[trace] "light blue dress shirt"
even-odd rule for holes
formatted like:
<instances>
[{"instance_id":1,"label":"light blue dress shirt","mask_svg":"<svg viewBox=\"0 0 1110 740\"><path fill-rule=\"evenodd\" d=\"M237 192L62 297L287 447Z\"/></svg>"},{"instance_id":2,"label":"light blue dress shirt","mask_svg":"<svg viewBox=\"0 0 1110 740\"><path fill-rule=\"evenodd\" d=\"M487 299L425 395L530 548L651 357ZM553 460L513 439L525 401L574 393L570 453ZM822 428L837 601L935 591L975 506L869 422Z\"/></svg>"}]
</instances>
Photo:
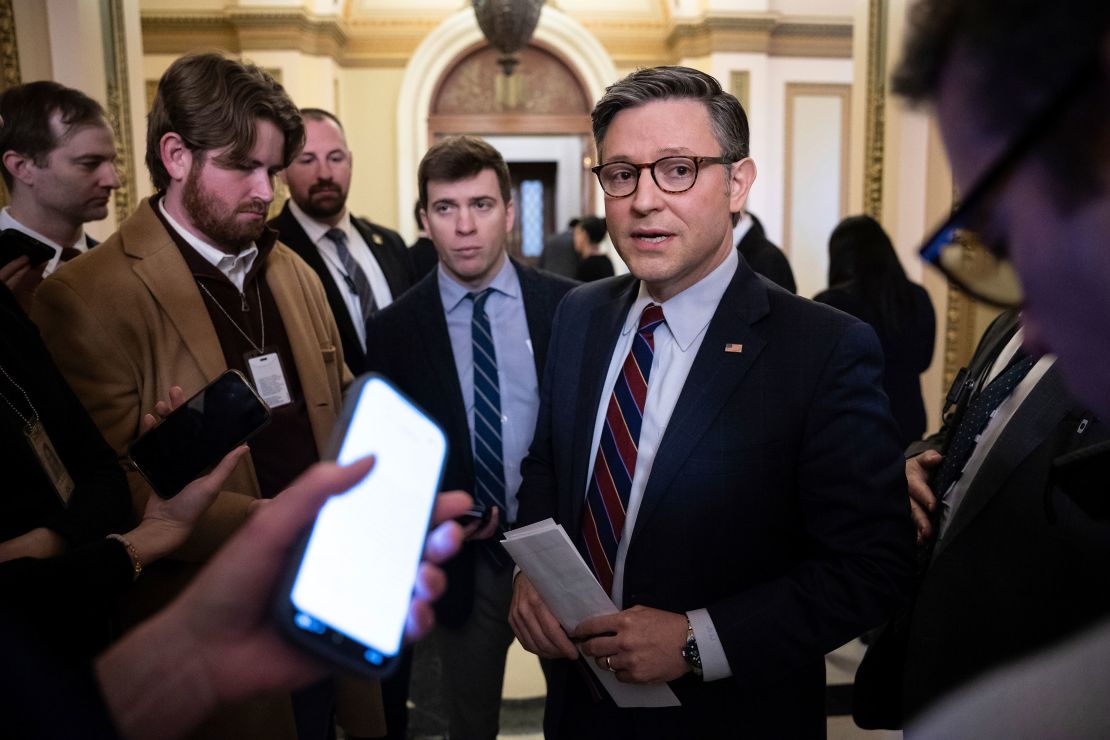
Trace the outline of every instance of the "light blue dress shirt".
<instances>
[{"instance_id":1,"label":"light blue dress shirt","mask_svg":"<svg viewBox=\"0 0 1110 740\"><path fill-rule=\"evenodd\" d=\"M520 464L527 453L535 428L539 404L538 381L519 277L511 261L507 258L489 286L494 289L484 306L490 321L496 355L501 398L502 434L507 506L509 510L501 519L503 527L515 521L517 513L516 495L521 482ZM473 455L474 427L473 351L471 329L474 302L466 299L471 289L458 283L439 264L437 268L439 288L458 377L466 410Z\"/></svg>"}]
</instances>

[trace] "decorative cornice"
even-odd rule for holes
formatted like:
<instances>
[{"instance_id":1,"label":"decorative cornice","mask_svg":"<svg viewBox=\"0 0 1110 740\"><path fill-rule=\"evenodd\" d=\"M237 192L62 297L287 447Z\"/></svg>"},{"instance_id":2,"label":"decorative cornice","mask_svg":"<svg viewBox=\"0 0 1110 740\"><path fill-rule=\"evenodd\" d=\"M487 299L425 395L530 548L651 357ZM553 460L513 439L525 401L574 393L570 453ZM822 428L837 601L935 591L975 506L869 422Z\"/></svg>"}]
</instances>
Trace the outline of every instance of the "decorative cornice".
<instances>
[{"instance_id":1,"label":"decorative cornice","mask_svg":"<svg viewBox=\"0 0 1110 740\"><path fill-rule=\"evenodd\" d=\"M145 52L178 54L204 47L222 48L235 53L263 49L297 49L306 53L332 56L341 66L404 66L422 40L446 17L431 15L364 15L352 17L316 17L302 9L237 9L226 11L171 12L149 11L141 13ZM579 22L600 41L616 65L623 67L667 63L715 52L751 52L782 56L851 58L852 20L848 19L782 17L778 14L730 13L714 12L699 19L677 21L647 17L623 18L608 16L584 17Z\"/></svg>"},{"instance_id":2,"label":"decorative cornice","mask_svg":"<svg viewBox=\"0 0 1110 740\"><path fill-rule=\"evenodd\" d=\"M816 20L800 18L786 19L777 14L738 14L715 14L693 21L684 20L676 22L668 38L668 44L677 58L703 56L713 52L739 52L762 53L774 56L792 56L852 58L852 24L850 18L842 21L826 19Z\"/></svg>"}]
</instances>

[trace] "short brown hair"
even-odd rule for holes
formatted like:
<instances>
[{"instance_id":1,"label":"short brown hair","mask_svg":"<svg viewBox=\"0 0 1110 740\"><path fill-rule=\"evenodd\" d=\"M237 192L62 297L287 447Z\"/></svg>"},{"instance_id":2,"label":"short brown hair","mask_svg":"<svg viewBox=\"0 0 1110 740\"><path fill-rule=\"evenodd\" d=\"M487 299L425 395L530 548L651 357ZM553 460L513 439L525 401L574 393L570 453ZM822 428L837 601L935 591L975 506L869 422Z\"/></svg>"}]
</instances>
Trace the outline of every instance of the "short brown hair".
<instances>
[{"instance_id":1,"label":"short brown hair","mask_svg":"<svg viewBox=\"0 0 1110 740\"><path fill-rule=\"evenodd\" d=\"M0 129L0 155L8 151L14 151L29 158L39 167L46 167L48 154L61 144L50 125L50 119L56 113L60 114L60 120L67 128L63 137L80 127L91 125L107 125L103 109L99 103L81 92L52 81L37 81L9 88L0 95L0 114L3 118L3 125ZM9 189L13 188L14 178L6 167L0 166L0 175Z\"/></svg>"},{"instance_id":2,"label":"short brown hair","mask_svg":"<svg viewBox=\"0 0 1110 740\"><path fill-rule=\"evenodd\" d=\"M511 180L507 164L501 154L491 145L481 138L470 136L454 136L438 142L429 149L421 161L418 170L418 182L421 207L427 208L427 187L430 180L453 182L476 176L485 169L492 169L497 177L502 198L505 204L511 203Z\"/></svg>"},{"instance_id":3,"label":"short brown hair","mask_svg":"<svg viewBox=\"0 0 1110 740\"><path fill-rule=\"evenodd\" d=\"M261 118L272 122L284 135L283 164L287 166L303 147L305 134L302 116L281 85L255 65L234 60L217 53L202 53L180 57L163 73L148 119L146 162L155 188L163 191L171 180L161 159L160 142L164 135L171 132L179 134L189 149L202 152L228 148L216 161L224 165L233 165L245 161L255 142L256 121Z\"/></svg>"},{"instance_id":4,"label":"short brown hair","mask_svg":"<svg viewBox=\"0 0 1110 740\"><path fill-rule=\"evenodd\" d=\"M706 106L715 138L721 149L721 156L737 162L749 155L749 126L746 114L737 98L723 89L715 78L701 71L682 66L663 66L637 70L609 87L594 108L591 115L593 132L599 158L603 157L601 149L608 128L615 116L624 109L639 107L656 100L688 99L702 102Z\"/></svg>"}]
</instances>

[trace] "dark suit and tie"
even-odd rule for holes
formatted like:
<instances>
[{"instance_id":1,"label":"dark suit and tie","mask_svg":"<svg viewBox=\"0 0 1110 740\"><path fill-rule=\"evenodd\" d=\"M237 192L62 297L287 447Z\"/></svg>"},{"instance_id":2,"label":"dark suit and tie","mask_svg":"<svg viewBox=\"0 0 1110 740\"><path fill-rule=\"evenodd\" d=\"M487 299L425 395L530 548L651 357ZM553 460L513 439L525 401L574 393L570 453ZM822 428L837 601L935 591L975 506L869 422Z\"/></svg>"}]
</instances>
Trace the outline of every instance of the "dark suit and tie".
<instances>
[{"instance_id":1,"label":"dark suit and tie","mask_svg":"<svg viewBox=\"0 0 1110 740\"><path fill-rule=\"evenodd\" d=\"M478 503L498 506L503 527L508 525L506 496L515 497L515 488L507 491L501 460L502 446L488 431L502 426L496 417L509 400L501 397L507 392L488 382L509 359L496 353L484 338L493 334L486 311L491 288L469 295L464 302L472 305L473 317L466 334L473 339L473 395L474 435L467 417L470 400L464 396L441 293L440 281L449 279L436 269L393 304L370 319L367 341L368 369L387 376L443 426L450 444L442 482L443 490L461 489L472 492ZM482 620L491 620L490 611L501 611L491 628L475 640L475 648L487 658L460 674L444 677L461 683L453 693L473 688L477 697L469 710L477 726L496 723L505 653L512 636L505 621L510 560L493 538L469 543L445 566L449 589L436 606L440 629L458 633L470 628L477 598ZM552 317L561 298L575 283L516 263L506 263L518 280L536 378L542 379L547 360ZM532 431L531 425L519 430L525 447ZM493 685L494 698L489 701L485 687ZM458 673L446 659L445 673ZM452 718L452 735L461 733Z\"/></svg>"},{"instance_id":2,"label":"dark suit and tie","mask_svg":"<svg viewBox=\"0 0 1110 740\"><path fill-rule=\"evenodd\" d=\"M865 658L857 677L857 717L867 726L898 727L946 693L987 670L1054 642L1110 612L1110 594L1101 585L1110 569L1110 524L1106 520L1105 494L1110 471L1110 431L1069 395L1051 358L1025 357L1019 348L1019 320L1015 311L1001 315L987 330L959 383L966 390L949 394L954 406L940 432L910 447L908 457L933 449L945 455L931 484L937 496L935 545L926 561L912 608L884 630Z\"/></svg>"},{"instance_id":3,"label":"dark suit and tie","mask_svg":"<svg viewBox=\"0 0 1110 740\"><path fill-rule=\"evenodd\" d=\"M279 238L309 264L321 279L342 339L345 359L353 374L359 375L366 370L366 354L345 297L349 293L358 293L354 278L337 282L320 250L306 232L287 202L278 216L268 224L279 232ZM388 285L389 296L375 296L375 310L400 297L414 282L415 274L410 255L402 239L397 233L352 215L350 222L370 251L371 257L380 268ZM350 250L355 248L348 239L343 248ZM353 275L351 269L344 269L344 275ZM321 225L322 230L330 229Z\"/></svg>"},{"instance_id":4,"label":"dark suit and tie","mask_svg":"<svg viewBox=\"0 0 1110 740\"><path fill-rule=\"evenodd\" d=\"M895 431L879 383L881 352L873 332L862 323L787 294L759 278L739 259L714 313L657 450L632 531L624 530L623 608L642 605L674 612L707 609L733 675L708 682L689 674L670 684L684 706L680 709L618 710L606 699L594 706L580 673L565 659L552 663L544 729L549 737L703 738L735 736L741 729L755 737L820 737L824 736L824 654L881 620L898 603L909 568L910 536ZM629 276L583 286L566 297L555 321L536 437L525 466L518 526L551 517L588 553L588 515L591 444L600 399L613 391L603 385L611 353L640 285Z\"/></svg>"}]
</instances>

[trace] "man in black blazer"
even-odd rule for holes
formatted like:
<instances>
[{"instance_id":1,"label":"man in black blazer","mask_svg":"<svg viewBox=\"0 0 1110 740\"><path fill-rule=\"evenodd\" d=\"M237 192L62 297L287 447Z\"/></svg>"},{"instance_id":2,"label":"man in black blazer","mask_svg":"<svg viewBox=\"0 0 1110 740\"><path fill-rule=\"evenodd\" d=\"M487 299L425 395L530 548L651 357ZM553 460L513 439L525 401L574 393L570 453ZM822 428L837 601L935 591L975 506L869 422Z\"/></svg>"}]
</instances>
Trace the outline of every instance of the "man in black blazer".
<instances>
[{"instance_id":1,"label":"man in black blazer","mask_svg":"<svg viewBox=\"0 0 1110 740\"><path fill-rule=\"evenodd\" d=\"M680 66L640 70L611 86L592 112L610 235L632 274L589 284L569 293L556 315L535 438L524 468L518 526L552 517L564 527L621 612L584 621L567 637L523 573L515 579L511 622L524 647L555 661L549 666L545 730L547 738L825 737L823 655L888 617L902 602L911 568L912 538L896 429L880 384L882 353L872 329L853 318L791 295L755 274L733 248L730 214L742 209L756 171L748 155L747 119L738 101L706 74ZM599 668L632 685L668 682L682 706L673 708L619 708L571 662L580 650Z\"/></svg>"},{"instance_id":2,"label":"man in black blazer","mask_svg":"<svg viewBox=\"0 0 1110 740\"><path fill-rule=\"evenodd\" d=\"M1009 311L993 321L949 395L950 405L941 431L909 447L906 467L919 542L931 550L912 608L889 625L870 649L857 676L857 715L862 726L898 728L945 693L989 669L1054 642L1110 612L1110 591L1092 586L1110 571L1110 524L1103 501L1110 474L1110 431L1067 392L1052 356L1026 359L1020 349L1023 335L1017 311ZM1006 383L990 421L975 413L992 389ZM959 438L979 439L961 458ZM945 470L943 460L949 456L963 474Z\"/></svg>"},{"instance_id":3,"label":"man in black blazer","mask_svg":"<svg viewBox=\"0 0 1110 740\"><path fill-rule=\"evenodd\" d=\"M279 240L294 250L319 275L339 330L348 367L356 376L366 370L365 321L370 314L389 305L415 282L415 272L406 244L396 232L349 214L346 205L352 170L352 155L348 149L342 125L334 115L320 109L306 108L300 110L306 126L306 141L303 151L284 171L283 178L289 187L290 197L280 214L268 224L279 232Z\"/></svg>"},{"instance_id":4,"label":"man in black blazer","mask_svg":"<svg viewBox=\"0 0 1110 740\"><path fill-rule=\"evenodd\" d=\"M766 237L762 224L755 215L747 211L733 215L733 239L741 255L755 272L765 277L791 293L797 293L796 283L789 263L783 251Z\"/></svg>"},{"instance_id":5,"label":"man in black blazer","mask_svg":"<svg viewBox=\"0 0 1110 740\"><path fill-rule=\"evenodd\" d=\"M447 568L449 589L437 606L439 627L433 641L442 661L452 738L496 738L505 660L513 635L507 621L511 587L511 561L497 540L515 518L519 467L533 434L552 321L558 303L574 282L515 263L504 252L514 217L508 169L499 152L479 138L458 136L435 144L422 159L418 175L423 222L439 253L439 267L370 321L367 343L368 367L389 377L445 428L450 450L442 482L444 490L457 488L473 492L476 500L490 508L489 522L476 521L466 528L468 543ZM490 432L496 437L497 455L490 457ZM491 397L497 408L491 422Z\"/></svg>"}]
</instances>

